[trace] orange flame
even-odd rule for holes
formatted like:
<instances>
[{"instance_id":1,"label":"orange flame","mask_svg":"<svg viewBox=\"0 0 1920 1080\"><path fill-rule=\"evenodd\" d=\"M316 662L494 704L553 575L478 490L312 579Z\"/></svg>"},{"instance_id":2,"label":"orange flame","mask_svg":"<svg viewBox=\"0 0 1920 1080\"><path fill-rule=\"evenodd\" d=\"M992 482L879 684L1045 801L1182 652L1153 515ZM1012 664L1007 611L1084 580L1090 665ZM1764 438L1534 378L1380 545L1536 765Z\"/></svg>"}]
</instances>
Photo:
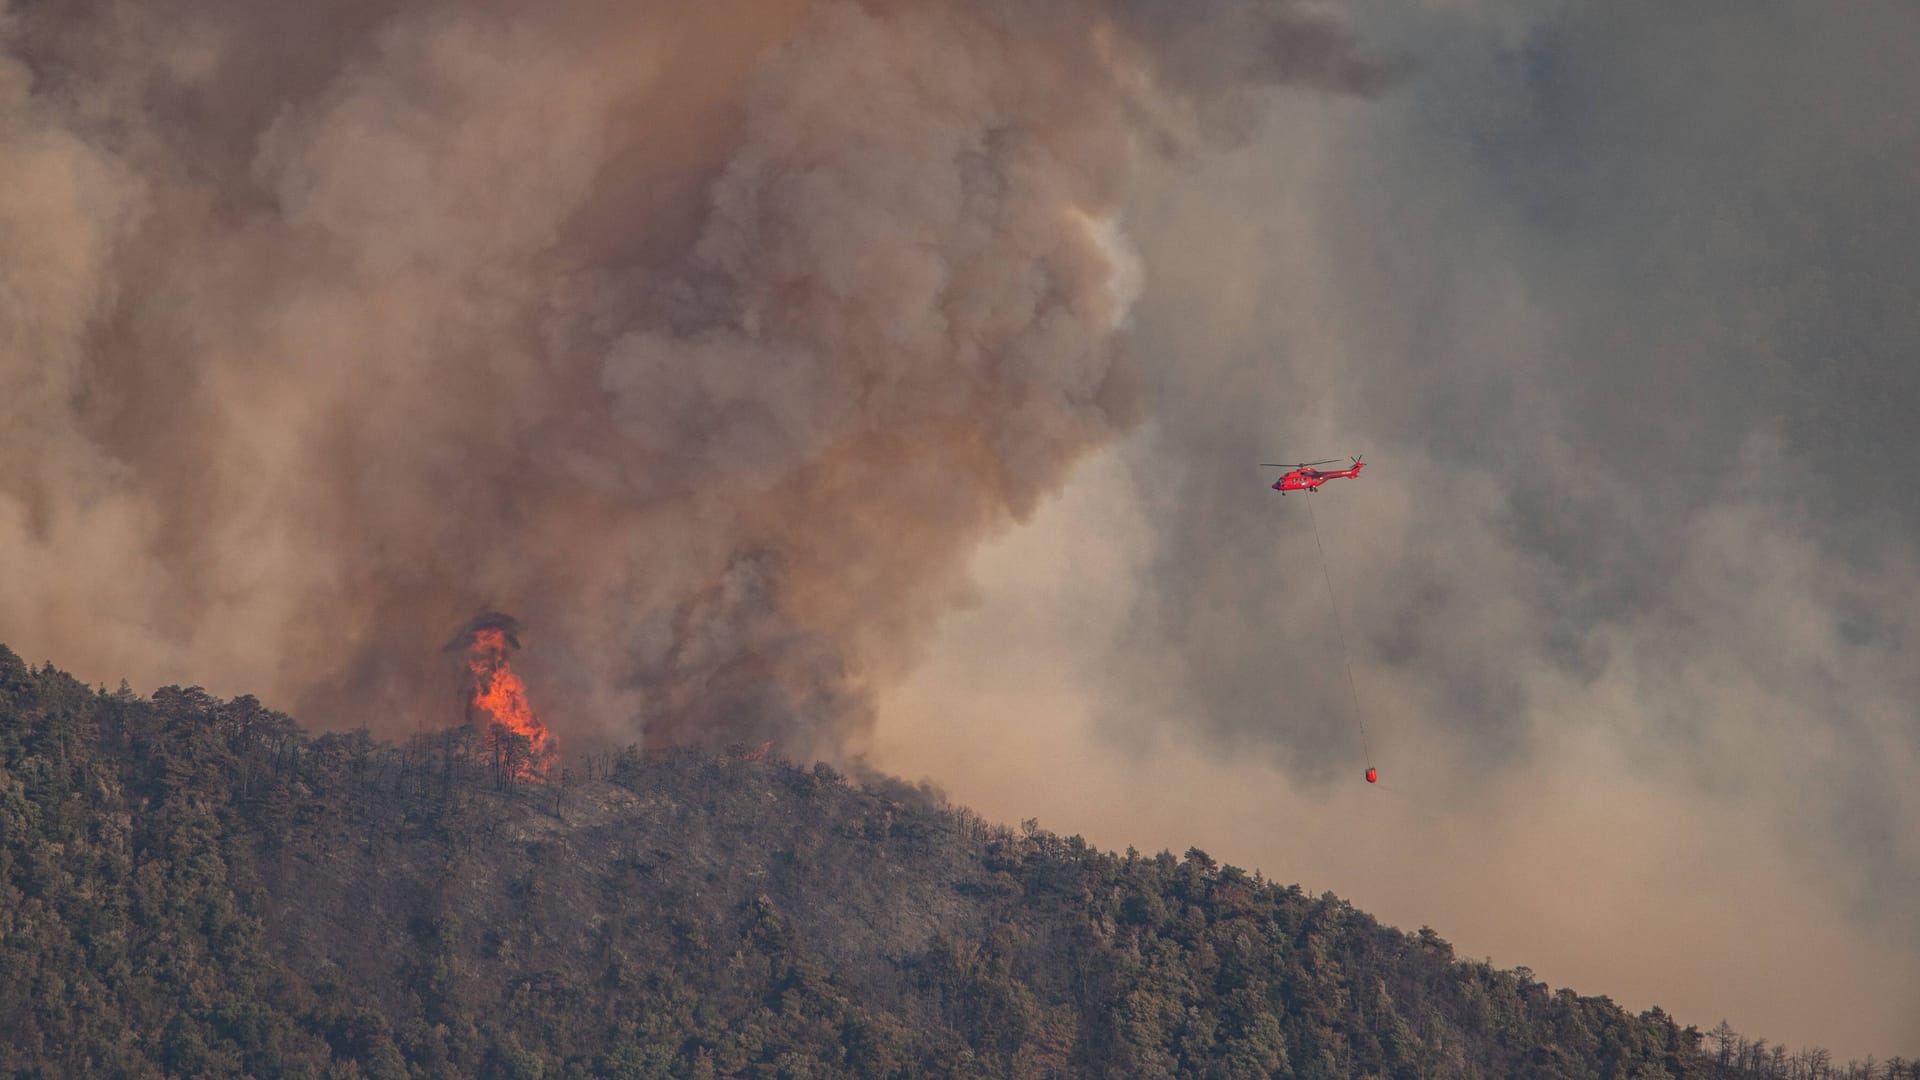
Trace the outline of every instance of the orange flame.
<instances>
[{"instance_id":1,"label":"orange flame","mask_svg":"<svg viewBox=\"0 0 1920 1080\"><path fill-rule=\"evenodd\" d=\"M474 690L470 708L486 715L492 722L527 740L527 758L514 769L517 779L545 780L552 763L555 739L531 708L523 681L511 671L507 658L508 643L505 632L499 629L476 630L468 655L468 667L474 677Z\"/></svg>"}]
</instances>

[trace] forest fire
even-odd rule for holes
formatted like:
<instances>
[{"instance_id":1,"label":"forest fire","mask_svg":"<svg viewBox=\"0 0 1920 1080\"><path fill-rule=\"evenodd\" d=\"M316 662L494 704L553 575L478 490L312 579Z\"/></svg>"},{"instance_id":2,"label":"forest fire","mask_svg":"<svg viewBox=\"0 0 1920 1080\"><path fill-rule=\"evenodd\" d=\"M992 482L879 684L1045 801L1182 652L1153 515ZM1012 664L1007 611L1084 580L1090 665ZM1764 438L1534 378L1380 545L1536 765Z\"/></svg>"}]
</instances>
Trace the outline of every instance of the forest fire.
<instances>
[{"instance_id":1,"label":"forest fire","mask_svg":"<svg viewBox=\"0 0 1920 1080\"><path fill-rule=\"evenodd\" d=\"M554 738L530 706L524 682L510 668L507 653L510 645L515 645L505 629L494 627L475 628L467 655L467 665L473 677L472 696L468 705L469 719L487 724L488 748L498 769L515 779L545 781L553 760Z\"/></svg>"}]
</instances>

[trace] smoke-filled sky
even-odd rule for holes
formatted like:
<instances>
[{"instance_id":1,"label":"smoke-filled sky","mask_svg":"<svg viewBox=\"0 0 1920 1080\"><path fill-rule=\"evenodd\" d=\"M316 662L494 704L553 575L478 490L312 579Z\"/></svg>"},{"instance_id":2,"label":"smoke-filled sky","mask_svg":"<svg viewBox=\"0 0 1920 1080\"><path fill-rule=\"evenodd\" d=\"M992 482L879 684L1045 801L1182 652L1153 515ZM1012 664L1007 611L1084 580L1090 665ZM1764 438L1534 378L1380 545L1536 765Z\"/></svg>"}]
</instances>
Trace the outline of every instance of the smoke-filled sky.
<instances>
[{"instance_id":1,"label":"smoke-filled sky","mask_svg":"<svg viewBox=\"0 0 1920 1080\"><path fill-rule=\"evenodd\" d=\"M1377 101L1277 99L1245 147L1153 168L1122 212L1145 269L1128 341L1146 376L1144 427L1078 473L1032 525L979 555L980 606L945 625L932 661L882 709L881 760L945 779L958 799L1115 846L1187 847L1344 895L1400 926L1432 925L1465 952L1640 1009L1659 1003L1686 1021L1857 1055L1920 1052L1920 546L1920 130L1920 10L1911 5L1456 3L1358 3L1352 25L1366 47L1407 59L1407 79ZM1314 496L1380 786L1368 787L1307 503L1266 490L1276 473L1254 465L1364 453L1373 467Z\"/></svg>"},{"instance_id":2,"label":"smoke-filled sky","mask_svg":"<svg viewBox=\"0 0 1920 1080\"><path fill-rule=\"evenodd\" d=\"M1919 13L1904 4L1356 2L1339 22L1284 0L870 0L254 3L80 0L6 7L0 29L0 641L93 679L256 693L316 724L400 732L454 718L447 636L485 610L518 618L530 691L563 742L777 737L788 755L852 755L945 784L958 800L1114 845L1189 847L1319 888L1577 990L1844 1053L1920 1053L1920 723L1917 678L1920 275ZM1305 499L1276 497L1256 463L1366 453L1375 467L1314 497L1381 783L1368 788Z\"/></svg>"},{"instance_id":3,"label":"smoke-filled sky","mask_svg":"<svg viewBox=\"0 0 1920 1080\"><path fill-rule=\"evenodd\" d=\"M967 554L1141 417L1140 384L1115 333L1137 269L1113 225L1146 141L1171 155L1233 139L1273 86L1370 95L1388 80L1338 23L1285 3L1219 2L1203 12L1162 0L805 2L360 0L346 4L105 0L8 6L0 32L0 453L1 634L96 678L250 688L318 723L402 730L456 716L445 637L482 611L506 612L526 627L524 667L563 743L780 737L788 753L841 755L871 732L874 689L908 669L963 586Z\"/></svg>"}]
</instances>

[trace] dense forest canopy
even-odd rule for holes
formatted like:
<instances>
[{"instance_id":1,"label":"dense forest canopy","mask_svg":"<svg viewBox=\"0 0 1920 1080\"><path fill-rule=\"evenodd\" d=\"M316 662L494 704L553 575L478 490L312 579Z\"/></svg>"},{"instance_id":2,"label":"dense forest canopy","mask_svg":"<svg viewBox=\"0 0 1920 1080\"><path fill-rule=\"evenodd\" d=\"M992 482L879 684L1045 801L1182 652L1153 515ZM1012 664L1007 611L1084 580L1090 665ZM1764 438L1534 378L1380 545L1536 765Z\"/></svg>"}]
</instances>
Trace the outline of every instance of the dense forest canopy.
<instances>
[{"instance_id":1,"label":"dense forest canopy","mask_svg":"<svg viewBox=\"0 0 1920 1080\"><path fill-rule=\"evenodd\" d=\"M1432 929L1404 934L1329 894L1315 897L1207 856L1104 852L1026 821L1018 830L989 823L921 788L743 754L621 752L573 762L542 784L514 765L512 736L465 727L383 744L360 732L313 736L249 696L223 702L196 688L107 692L0 650L0 1067L10 1076L642 1077L717 1076L1499 1077L1920 1077L1920 1062L1833 1064L1824 1050L1791 1051L1717 1027L1705 1033L1654 1008L1642 1013L1456 955Z\"/></svg>"}]
</instances>

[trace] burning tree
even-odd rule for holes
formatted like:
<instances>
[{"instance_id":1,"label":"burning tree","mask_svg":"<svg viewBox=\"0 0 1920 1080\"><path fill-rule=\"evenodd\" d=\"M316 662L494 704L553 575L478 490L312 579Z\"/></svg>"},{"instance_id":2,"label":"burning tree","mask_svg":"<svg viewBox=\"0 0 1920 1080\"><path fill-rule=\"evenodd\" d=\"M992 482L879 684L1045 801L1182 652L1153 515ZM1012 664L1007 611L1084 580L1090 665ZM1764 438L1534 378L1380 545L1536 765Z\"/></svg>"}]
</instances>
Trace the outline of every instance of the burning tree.
<instances>
[{"instance_id":1,"label":"burning tree","mask_svg":"<svg viewBox=\"0 0 1920 1080\"><path fill-rule=\"evenodd\" d=\"M551 768L556 741L530 705L524 682L510 669L508 650L519 647L511 618L496 615L477 618L468 630L466 661L471 678L466 709L467 722L483 727L487 755L499 781L528 780L545 781Z\"/></svg>"}]
</instances>

